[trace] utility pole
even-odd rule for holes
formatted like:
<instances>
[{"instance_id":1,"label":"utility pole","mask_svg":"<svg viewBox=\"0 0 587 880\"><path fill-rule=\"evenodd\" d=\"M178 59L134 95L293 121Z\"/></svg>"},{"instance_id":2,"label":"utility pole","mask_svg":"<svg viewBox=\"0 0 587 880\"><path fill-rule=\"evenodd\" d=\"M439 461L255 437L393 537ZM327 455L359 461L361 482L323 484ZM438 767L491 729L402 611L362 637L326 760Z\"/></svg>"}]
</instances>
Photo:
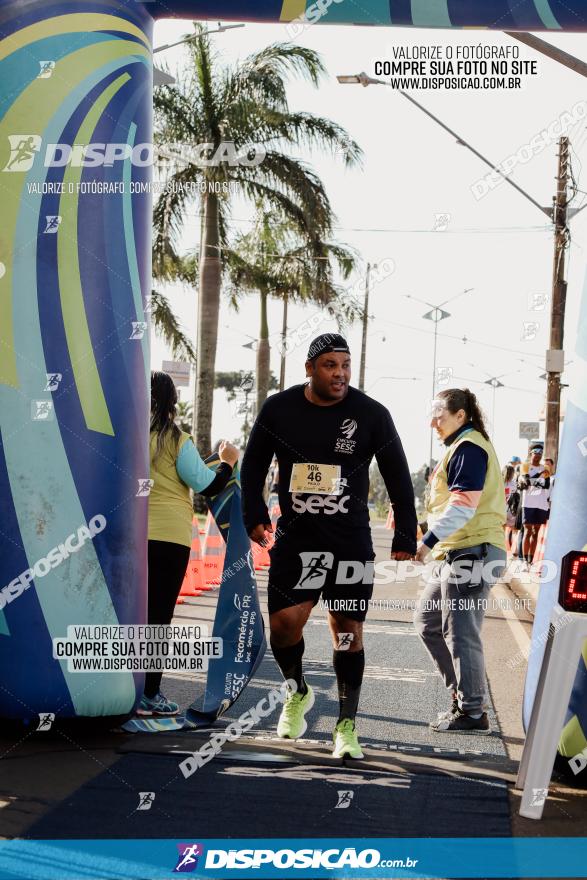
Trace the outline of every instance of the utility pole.
<instances>
[{"instance_id":1,"label":"utility pole","mask_svg":"<svg viewBox=\"0 0 587 880\"><path fill-rule=\"evenodd\" d=\"M365 379L366 357L367 333L368 325L369 287L371 264L367 262L365 285L365 290L364 307L362 321L362 335L361 354L358 390L364 391Z\"/></svg>"},{"instance_id":2,"label":"utility pole","mask_svg":"<svg viewBox=\"0 0 587 880\"><path fill-rule=\"evenodd\" d=\"M559 141L557 188L556 196L553 200L554 250L550 335L550 345L546 361L547 383L547 393L545 423L545 456L553 459L556 465L559 443L561 382L560 377L564 367L563 337L567 287L565 277L565 252L568 245L569 233L567 224L568 208L569 162L569 138L561 137Z\"/></svg>"}]
</instances>

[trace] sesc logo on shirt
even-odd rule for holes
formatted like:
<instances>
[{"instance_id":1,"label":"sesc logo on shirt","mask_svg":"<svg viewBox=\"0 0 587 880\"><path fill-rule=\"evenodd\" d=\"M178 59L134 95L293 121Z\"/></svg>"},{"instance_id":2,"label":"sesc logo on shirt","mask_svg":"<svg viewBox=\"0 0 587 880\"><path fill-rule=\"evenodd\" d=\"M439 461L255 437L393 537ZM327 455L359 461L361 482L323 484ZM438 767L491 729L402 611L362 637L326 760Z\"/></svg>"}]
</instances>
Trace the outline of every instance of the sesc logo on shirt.
<instances>
[{"instance_id":1,"label":"sesc logo on shirt","mask_svg":"<svg viewBox=\"0 0 587 880\"><path fill-rule=\"evenodd\" d=\"M351 439L357 430L358 426L356 420L350 419L345 419L342 423L339 430L343 436L338 438L335 445L335 452L350 454L354 452L356 445L356 440Z\"/></svg>"}]
</instances>

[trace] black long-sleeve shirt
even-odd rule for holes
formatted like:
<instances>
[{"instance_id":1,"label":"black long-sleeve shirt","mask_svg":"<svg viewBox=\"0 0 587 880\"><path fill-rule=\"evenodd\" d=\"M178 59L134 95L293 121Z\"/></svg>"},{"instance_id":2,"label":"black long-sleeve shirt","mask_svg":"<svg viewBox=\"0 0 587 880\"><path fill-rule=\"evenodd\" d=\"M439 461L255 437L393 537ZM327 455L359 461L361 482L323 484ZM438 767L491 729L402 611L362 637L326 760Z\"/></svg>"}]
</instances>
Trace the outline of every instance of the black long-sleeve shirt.
<instances>
[{"instance_id":1,"label":"black long-sleeve shirt","mask_svg":"<svg viewBox=\"0 0 587 880\"><path fill-rule=\"evenodd\" d=\"M241 474L244 519L247 530L270 521L262 493L266 476L274 453L279 465L279 500L281 515L277 529L277 545L295 552L299 550L332 550L335 554L346 553L348 558L369 558L373 552L368 512L369 465L375 456L394 509L395 527L392 550L415 553L417 524L412 483L403 447L389 412L384 406L353 387L342 401L329 407L312 404L305 396L302 384L268 398L254 424L242 463ZM294 463L309 463L338 466L340 481L332 494L291 492L289 486Z\"/></svg>"}]
</instances>

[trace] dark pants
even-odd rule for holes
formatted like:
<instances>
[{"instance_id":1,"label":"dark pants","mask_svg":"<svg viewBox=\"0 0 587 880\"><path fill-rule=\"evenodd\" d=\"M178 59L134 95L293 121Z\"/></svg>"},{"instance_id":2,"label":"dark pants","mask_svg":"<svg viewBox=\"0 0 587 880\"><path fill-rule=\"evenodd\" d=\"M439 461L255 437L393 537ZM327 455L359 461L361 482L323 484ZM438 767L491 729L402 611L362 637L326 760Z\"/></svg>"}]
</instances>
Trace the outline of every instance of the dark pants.
<instances>
[{"instance_id":1,"label":"dark pants","mask_svg":"<svg viewBox=\"0 0 587 880\"><path fill-rule=\"evenodd\" d=\"M175 606L188 565L190 550L188 546L168 542L148 540L148 624L169 624L173 618ZM146 674L144 694L151 699L159 692L162 676L162 672L150 672Z\"/></svg>"}]
</instances>

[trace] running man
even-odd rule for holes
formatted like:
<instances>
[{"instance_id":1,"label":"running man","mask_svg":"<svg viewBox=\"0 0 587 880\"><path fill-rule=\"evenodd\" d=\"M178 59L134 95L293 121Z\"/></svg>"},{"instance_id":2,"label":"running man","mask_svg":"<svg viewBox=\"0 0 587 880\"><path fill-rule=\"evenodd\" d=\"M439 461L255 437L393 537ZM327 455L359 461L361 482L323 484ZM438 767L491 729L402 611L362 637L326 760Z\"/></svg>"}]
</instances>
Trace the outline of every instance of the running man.
<instances>
[{"instance_id":1,"label":"running man","mask_svg":"<svg viewBox=\"0 0 587 880\"><path fill-rule=\"evenodd\" d=\"M304 717L314 703L314 692L303 676L302 662L304 651L303 629L321 594L329 611L328 618L334 647L333 662L339 692L339 715L333 736L335 757L363 758L354 724L365 665L362 630L373 588L373 550L368 513L369 465L375 456L394 509L396 526L390 558L402 561L413 558L416 548L416 519L413 488L402 445L387 408L350 386L351 360L347 341L338 334L323 334L312 341L305 366L307 382L270 397L264 404L253 427L242 464L241 474L245 525L253 541L262 544L273 530L262 494L266 474L275 453L279 468L279 500L281 512L269 568L268 598L272 651L285 679L295 679L297 691L288 695L276 729L280 737L298 739L308 727ZM323 555L323 574L311 584L301 584L313 562ZM346 577L337 578L338 564L353 561L359 575L349 584L349 565L342 565Z\"/></svg>"}]
</instances>

